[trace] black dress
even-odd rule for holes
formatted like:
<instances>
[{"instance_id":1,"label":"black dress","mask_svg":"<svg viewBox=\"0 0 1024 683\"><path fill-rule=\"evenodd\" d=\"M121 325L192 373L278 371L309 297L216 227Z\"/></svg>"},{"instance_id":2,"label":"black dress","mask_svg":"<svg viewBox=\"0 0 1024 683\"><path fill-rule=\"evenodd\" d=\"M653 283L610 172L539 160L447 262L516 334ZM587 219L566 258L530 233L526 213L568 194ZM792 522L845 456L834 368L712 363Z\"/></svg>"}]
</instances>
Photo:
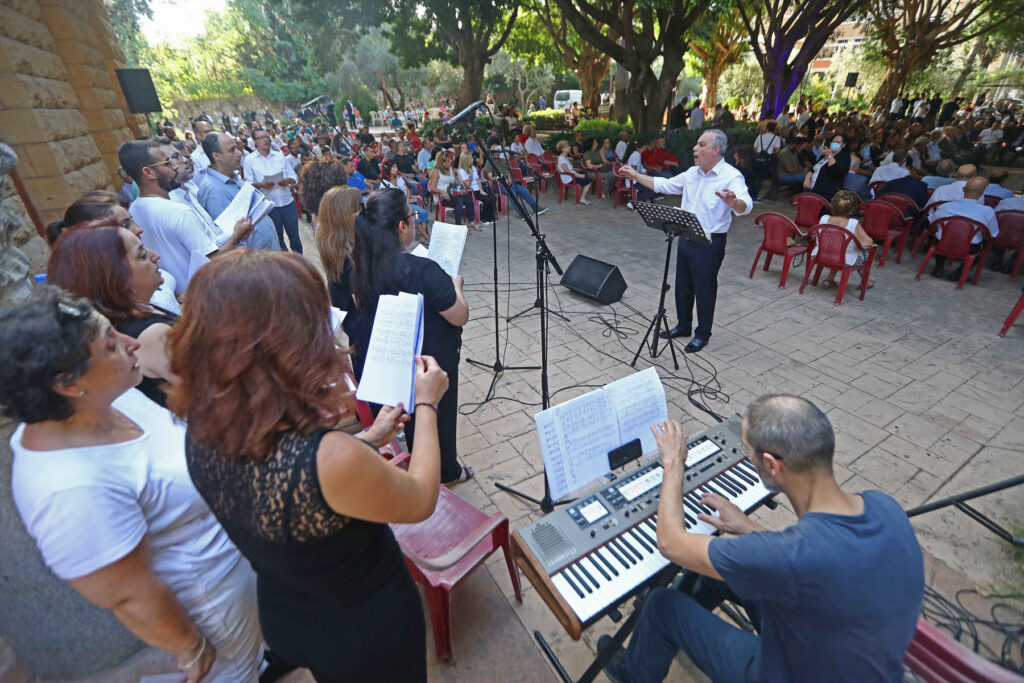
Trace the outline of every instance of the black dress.
<instances>
[{"instance_id":1,"label":"black dress","mask_svg":"<svg viewBox=\"0 0 1024 683\"><path fill-rule=\"evenodd\" d=\"M449 482L458 479L462 472L457 452L458 369L462 339L462 327L451 325L440 313L450 308L458 301L451 277L434 261L410 254L401 254L401 277L399 291L424 295L424 324L422 354L433 356L449 377L449 387L438 405L438 431L441 459L441 482ZM352 306L343 326L354 349L351 358L357 380L361 377L373 323L374 310L359 310ZM330 289L334 305L340 308L339 301L345 300L344 283L332 283ZM406 438L411 451L415 430L415 419L405 425ZM382 293L397 295L398 291Z\"/></svg>"},{"instance_id":2,"label":"black dress","mask_svg":"<svg viewBox=\"0 0 1024 683\"><path fill-rule=\"evenodd\" d=\"M398 543L388 525L339 516L326 504L319 484L316 457L325 429L306 436L284 431L276 454L266 461L230 460L186 438L186 459L193 483L231 539L256 571L259 620L267 646L289 663L309 668L317 681L373 682L382 681L426 681L425 623L419 593L405 565Z\"/></svg>"},{"instance_id":3,"label":"black dress","mask_svg":"<svg viewBox=\"0 0 1024 683\"><path fill-rule=\"evenodd\" d=\"M145 329L155 324L161 323L173 326L178 320L178 316L160 307L151 305L155 312L143 318L132 318L118 322L113 325L116 330L135 339L139 337ZM143 394L162 407L166 407L167 401L167 396L163 388L164 380L144 375L142 380L137 387Z\"/></svg>"}]
</instances>

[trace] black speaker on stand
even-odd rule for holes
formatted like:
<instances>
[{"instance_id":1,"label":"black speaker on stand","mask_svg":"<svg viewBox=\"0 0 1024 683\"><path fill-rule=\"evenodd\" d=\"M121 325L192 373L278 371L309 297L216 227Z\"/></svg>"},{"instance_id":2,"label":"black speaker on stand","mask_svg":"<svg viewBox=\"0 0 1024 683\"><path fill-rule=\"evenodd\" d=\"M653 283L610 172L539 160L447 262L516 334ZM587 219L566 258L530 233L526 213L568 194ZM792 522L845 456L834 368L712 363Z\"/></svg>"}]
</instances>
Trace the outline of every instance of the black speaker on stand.
<instances>
[{"instance_id":1,"label":"black speaker on stand","mask_svg":"<svg viewBox=\"0 0 1024 683\"><path fill-rule=\"evenodd\" d=\"M849 88L856 87L857 83L859 72L848 72L845 83L844 87Z\"/></svg>"},{"instance_id":2,"label":"black speaker on stand","mask_svg":"<svg viewBox=\"0 0 1024 683\"><path fill-rule=\"evenodd\" d=\"M577 255L566 270L560 281L561 285L586 296L593 298L603 304L609 304L619 301L627 286L618 267L583 255Z\"/></svg>"},{"instance_id":3,"label":"black speaker on stand","mask_svg":"<svg viewBox=\"0 0 1024 683\"><path fill-rule=\"evenodd\" d=\"M115 69L116 74L130 112L147 114L147 124L151 126L148 114L162 112L162 107L150 74L149 69Z\"/></svg>"}]
</instances>

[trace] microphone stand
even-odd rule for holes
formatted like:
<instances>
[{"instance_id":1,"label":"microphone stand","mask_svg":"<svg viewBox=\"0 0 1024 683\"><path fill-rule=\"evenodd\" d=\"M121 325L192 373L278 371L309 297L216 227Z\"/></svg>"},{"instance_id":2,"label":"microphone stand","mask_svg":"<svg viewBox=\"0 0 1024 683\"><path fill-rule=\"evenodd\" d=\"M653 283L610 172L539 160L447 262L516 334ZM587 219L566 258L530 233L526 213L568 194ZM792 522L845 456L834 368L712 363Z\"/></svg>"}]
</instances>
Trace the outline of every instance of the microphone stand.
<instances>
[{"instance_id":1,"label":"microphone stand","mask_svg":"<svg viewBox=\"0 0 1024 683\"><path fill-rule=\"evenodd\" d=\"M540 311L541 361L541 388L542 410L548 409L550 402L548 366L548 314L547 297L548 275L552 267L560 276L564 272L547 245L544 234L540 233L533 219L532 213L527 211L517 193L512 190L504 175L496 165L485 144L481 146L482 156L514 207L525 220L535 241L535 251L538 306ZM545 472L544 481L544 493L542 499L537 499L514 488L500 483L494 485L501 490L538 505L545 514L550 513L555 506L572 502L571 500L554 502L551 497L550 487ZM495 266L495 325L497 346L497 271ZM489 114L493 124L495 115L483 104L481 108ZM495 245L495 264L497 260Z\"/></svg>"}]
</instances>

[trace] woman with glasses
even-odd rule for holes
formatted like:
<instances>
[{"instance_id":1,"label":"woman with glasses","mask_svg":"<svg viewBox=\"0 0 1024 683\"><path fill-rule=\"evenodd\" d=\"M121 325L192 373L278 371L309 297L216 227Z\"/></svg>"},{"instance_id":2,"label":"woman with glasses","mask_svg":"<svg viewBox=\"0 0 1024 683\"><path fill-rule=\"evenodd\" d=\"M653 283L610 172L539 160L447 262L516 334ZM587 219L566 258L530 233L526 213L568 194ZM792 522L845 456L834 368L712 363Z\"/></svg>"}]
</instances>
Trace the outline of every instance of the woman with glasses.
<instances>
[{"instance_id":1,"label":"woman with glasses","mask_svg":"<svg viewBox=\"0 0 1024 683\"><path fill-rule=\"evenodd\" d=\"M415 213L411 211L403 193L396 189L382 189L371 194L356 221L356 238L352 256L353 266L352 282L354 307L344 321L345 330L356 351L352 357L356 377L361 378L379 295L405 292L423 295L424 321L422 353L433 357L448 375L450 384L438 406L438 431L441 453L441 481L447 485L459 483L472 477L472 470L460 465L457 454L458 374L463 327L469 319L469 308L462 291L464 279L460 276L451 277L434 261L403 252L413 239ZM416 419L406 426L405 433L410 446L415 442Z\"/></svg>"}]
</instances>

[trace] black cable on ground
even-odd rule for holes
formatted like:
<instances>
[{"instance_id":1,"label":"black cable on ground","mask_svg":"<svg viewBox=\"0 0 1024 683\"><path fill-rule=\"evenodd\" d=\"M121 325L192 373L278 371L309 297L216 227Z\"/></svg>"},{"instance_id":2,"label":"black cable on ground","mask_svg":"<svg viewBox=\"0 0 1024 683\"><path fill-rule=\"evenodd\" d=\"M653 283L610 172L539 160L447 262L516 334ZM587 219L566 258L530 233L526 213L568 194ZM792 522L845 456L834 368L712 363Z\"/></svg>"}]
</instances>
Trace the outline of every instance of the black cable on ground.
<instances>
[{"instance_id":1,"label":"black cable on ground","mask_svg":"<svg viewBox=\"0 0 1024 683\"><path fill-rule=\"evenodd\" d=\"M958 590L952 601L926 585L922 613L926 621L949 633L951 637L976 653L1011 671L1024 674L1024 594L985 594L973 589ZM964 605L964 599L972 595L988 600L995 600L987 617L977 616ZM994 633L989 642L1001 640L998 653L985 642L985 628ZM1016 605L1005 601L1015 601Z\"/></svg>"}]
</instances>

